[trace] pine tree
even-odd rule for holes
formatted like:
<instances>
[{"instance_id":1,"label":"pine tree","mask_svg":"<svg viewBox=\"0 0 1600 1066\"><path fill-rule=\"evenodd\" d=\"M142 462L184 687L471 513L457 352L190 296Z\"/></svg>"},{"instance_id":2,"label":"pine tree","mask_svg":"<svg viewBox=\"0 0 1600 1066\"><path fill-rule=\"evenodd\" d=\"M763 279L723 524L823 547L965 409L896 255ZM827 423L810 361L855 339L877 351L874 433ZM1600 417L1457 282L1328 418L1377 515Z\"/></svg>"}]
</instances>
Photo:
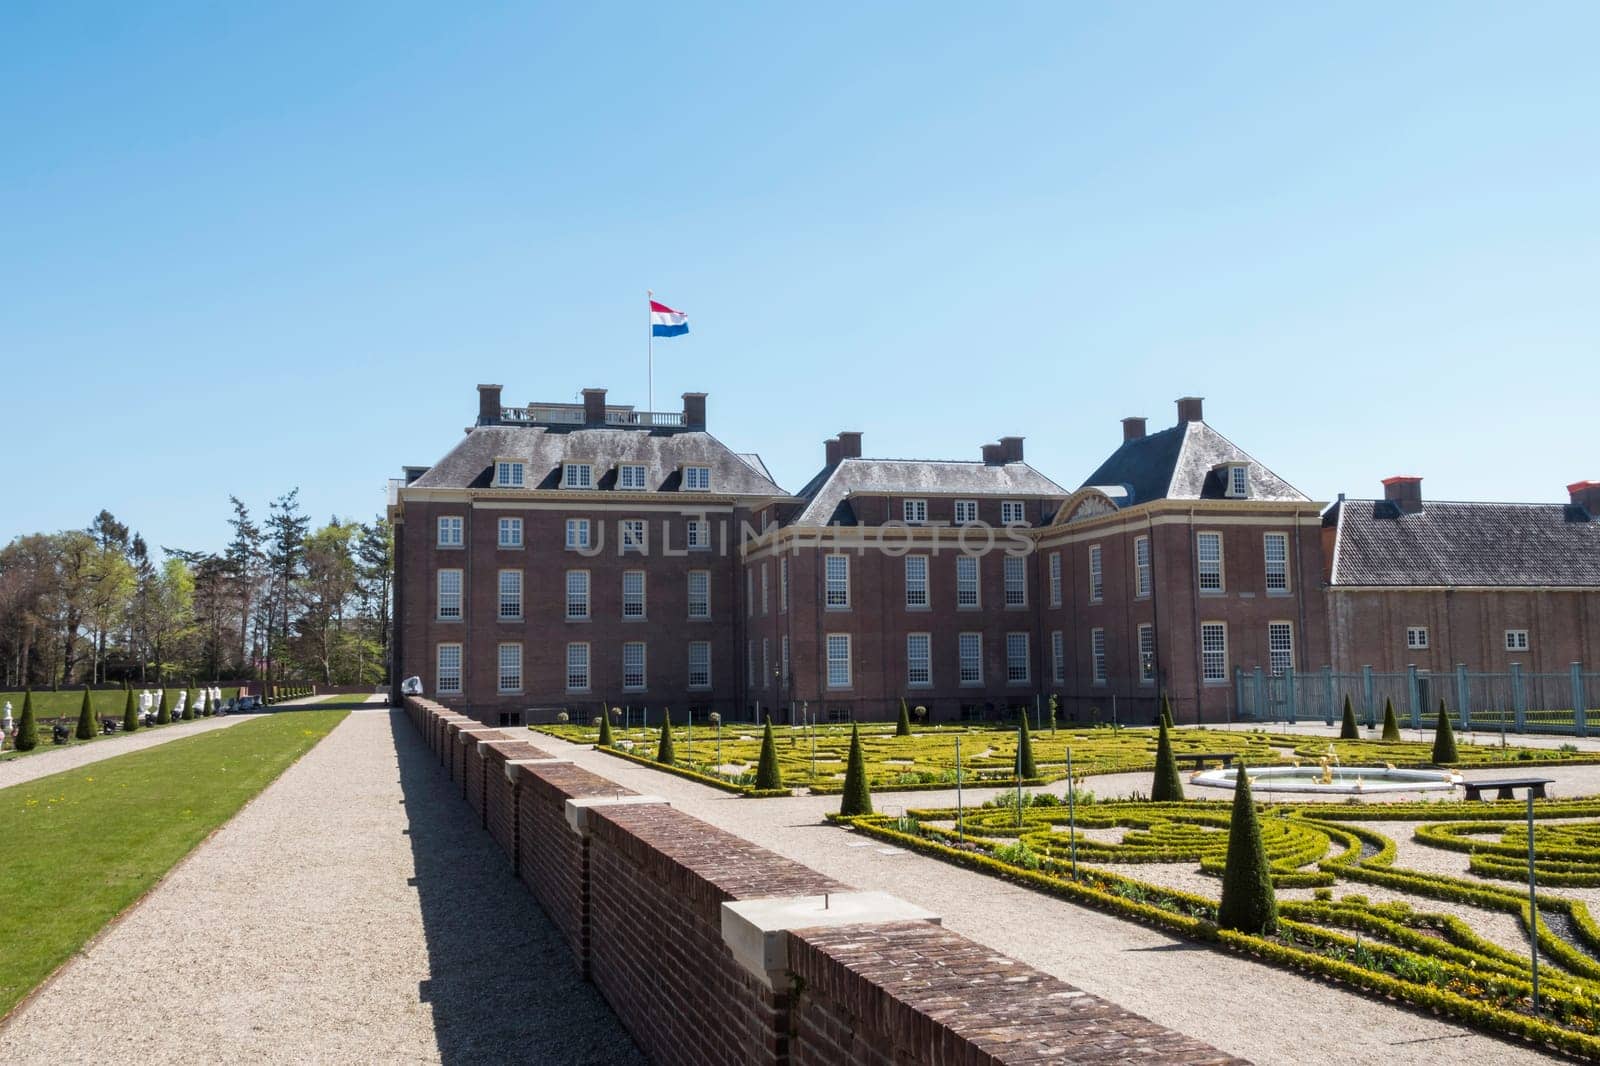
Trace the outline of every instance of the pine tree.
<instances>
[{"instance_id":1,"label":"pine tree","mask_svg":"<svg viewBox=\"0 0 1600 1066\"><path fill-rule=\"evenodd\" d=\"M874 813L858 728L853 725L840 813L842 816L851 817Z\"/></svg>"},{"instance_id":2,"label":"pine tree","mask_svg":"<svg viewBox=\"0 0 1600 1066\"><path fill-rule=\"evenodd\" d=\"M88 740L93 739L97 731L97 723L92 706L91 689L86 685L74 735L77 740Z\"/></svg>"},{"instance_id":3,"label":"pine tree","mask_svg":"<svg viewBox=\"0 0 1600 1066\"><path fill-rule=\"evenodd\" d=\"M22 713L17 727L18 731L14 742L15 750L22 751L29 751L37 747L38 741L37 725L31 701L31 688L25 689Z\"/></svg>"},{"instance_id":4,"label":"pine tree","mask_svg":"<svg viewBox=\"0 0 1600 1066\"><path fill-rule=\"evenodd\" d=\"M1437 765L1453 764L1459 760L1458 751L1451 721L1441 697L1431 762Z\"/></svg>"},{"instance_id":5,"label":"pine tree","mask_svg":"<svg viewBox=\"0 0 1600 1066\"><path fill-rule=\"evenodd\" d=\"M784 787L775 747L775 740L770 715L767 714L754 785L759 790L780 789Z\"/></svg>"},{"instance_id":6,"label":"pine tree","mask_svg":"<svg viewBox=\"0 0 1600 1066\"><path fill-rule=\"evenodd\" d=\"M135 732L139 726L137 707L136 701L131 688L126 688L125 693L125 705L123 714L122 727L124 732Z\"/></svg>"},{"instance_id":7,"label":"pine tree","mask_svg":"<svg viewBox=\"0 0 1600 1066\"><path fill-rule=\"evenodd\" d=\"M1356 740L1360 739L1359 729L1350 697L1346 693L1343 705L1343 714L1340 735L1340 740Z\"/></svg>"},{"instance_id":8,"label":"pine tree","mask_svg":"<svg viewBox=\"0 0 1600 1066\"><path fill-rule=\"evenodd\" d=\"M1386 697L1382 733L1382 740L1386 742L1402 740L1399 727L1391 700Z\"/></svg>"},{"instance_id":9,"label":"pine tree","mask_svg":"<svg viewBox=\"0 0 1600 1066\"><path fill-rule=\"evenodd\" d=\"M604 748L611 748L614 744L610 720L610 712L602 707L601 722L597 746Z\"/></svg>"},{"instance_id":10,"label":"pine tree","mask_svg":"<svg viewBox=\"0 0 1600 1066\"><path fill-rule=\"evenodd\" d=\"M1179 802L1185 799L1181 778L1172 748L1167 724L1164 719L1158 729L1158 742L1155 771L1150 794L1152 802Z\"/></svg>"},{"instance_id":11,"label":"pine tree","mask_svg":"<svg viewBox=\"0 0 1600 1066\"><path fill-rule=\"evenodd\" d=\"M1039 777L1032 749L1030 731L1025 707L1022 707L1019 717L1017 770L1020 778L1031 779Z\"/></svg>"},{"instance_id":12,"label":"pine tree","mask_svg":"<svg viewBox=\"0 0 1600 1066\"><path fill-rule=\"evenodd\" d=\"M910 736L912 732L908 708L906 701L903 696L900 700L899 718L896 730L896 736Z\"/></svg>"},{"instance_id":13,"label":"pine tree","mask_svg":"<svg viewBox=\"0 0 1600 1066\"><path fill-rule=\"evenodd\" d=\"M663 717L656 761L668 766L676 764L671 730L670 708L663 708Z\"/></svg>"},{"instance_id":14,"label":"pine tree","mask_svg":"<svg viewBox=\"0 0 1600 1066\"><path fill-rule=\"evenodd\" d=\"M1275 895L1245 765L1238 763L1238 776L1232 811L1228 845L1217 924L1223 928L1254 934L1271 934L1277 929L1277 912Z\"/></svg>"},{"instance_id":15,"label":"pine tree","mask_svg":"<svg viewBox=\"0 0 1600 1066\"><path fill-rule=\"evenodd\" d=\"M172 719L172 698L171 691L164 688L156 719L156 724L161 725L171 724Z\"/></svg>"}]
</instances>

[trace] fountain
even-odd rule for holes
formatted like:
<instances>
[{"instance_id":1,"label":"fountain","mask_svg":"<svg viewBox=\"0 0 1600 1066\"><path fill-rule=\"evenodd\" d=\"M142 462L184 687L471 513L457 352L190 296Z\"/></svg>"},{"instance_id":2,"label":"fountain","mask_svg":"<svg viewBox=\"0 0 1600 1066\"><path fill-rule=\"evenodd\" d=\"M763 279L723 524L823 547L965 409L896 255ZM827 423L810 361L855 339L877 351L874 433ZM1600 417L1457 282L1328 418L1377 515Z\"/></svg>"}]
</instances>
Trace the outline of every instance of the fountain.
<instances>
[{"instance_id":1,"label":"fountain","mask_svg":"<svg viewBox=\"0 0 1600 1066\"><path fill-rule=\"evenodd\" d=\"M1393 792L1430 791L1449 791L1463 782L1462 775L1448 770L1400 769L1387 764L1381 767L1343 767L1324 755L1317 766L1252 766L1247 769L1254 790L1348 795ZM1207 770L1191 778L1192 783L1205 787L1231 789L1236 788L1238 768Z\"/></svg>"}]
</instances>

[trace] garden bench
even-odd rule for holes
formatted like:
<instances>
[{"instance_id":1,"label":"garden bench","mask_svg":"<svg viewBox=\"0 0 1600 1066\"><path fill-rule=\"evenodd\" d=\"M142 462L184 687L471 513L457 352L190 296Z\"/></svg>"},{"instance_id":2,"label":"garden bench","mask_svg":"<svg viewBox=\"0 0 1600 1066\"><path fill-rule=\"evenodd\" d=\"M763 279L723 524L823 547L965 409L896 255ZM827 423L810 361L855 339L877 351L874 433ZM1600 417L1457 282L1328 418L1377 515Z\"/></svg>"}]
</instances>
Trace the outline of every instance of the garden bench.
<instances>
[{"instance_id":1,"label":"garden bench","mask_svg":"<svg viewBox=\"0 0 1600 1066\"><path fill-rule=\"evenodd\" d=\"M1237 757L1237 753L1231 752L1202 752L1198 753L1174 753L1175 761L1191 764L1197 770L1204 769L1207 761L1215 759L1225 768L1231 767L1232 761Z\"/></svg>"},{"instance_id":2,"label":"garden bench","mask_svg":"<svg viewBox=\"0 0 1600 1066\"><path fill-rule=\"evenodd\" d=\"M1546 799L1546 785L1553 783L1553 779L1537 778L1530 778L1503 779L1488 781L1464 782L1467 800L1480 800L1484 798L1482 792L1492 789L1498 790L1495 798L1505 800L1514 799L1513 789L1528 788L1533 798Z\"/></svg>"}]
</instances>

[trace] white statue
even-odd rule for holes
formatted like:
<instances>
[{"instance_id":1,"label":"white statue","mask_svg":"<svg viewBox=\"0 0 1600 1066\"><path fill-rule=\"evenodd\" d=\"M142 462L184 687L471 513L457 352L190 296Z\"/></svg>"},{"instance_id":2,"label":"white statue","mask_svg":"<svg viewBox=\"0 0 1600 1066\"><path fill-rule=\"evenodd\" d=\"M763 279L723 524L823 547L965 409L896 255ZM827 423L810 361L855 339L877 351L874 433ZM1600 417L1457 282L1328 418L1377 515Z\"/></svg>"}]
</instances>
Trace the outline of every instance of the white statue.
<instances>
[{"instance_id":1,"label":"white statue","mask_svg":"<svg viewBox=\"0 0 1600 1066\"><path fill-rule=\"evenodd\" d=\"M174 718L181 718L184 712L188 696L187 689L179 693L175 709L173 715Z\"/></svg>"},{"instance_id":2,"label":"white statue","mask_svg":"<svg viewBox=\"0 0 1600 1066\"><path fill-rule=\"evenodd\" d=\"M10 701L5 701L3 718L0 718L0 749L3 749L6 739L10 737L14 727L12 705Z\"/></svg>"},{"instance_id":3,"label":"white statue","mask_svg":"<svg viewBox=\"0 0 1600 1066\"><path fill-rule=\"evenodd\" d=\"M195 707L195 713L197 717L202 716L206 708L208 688L202 688L197 691Z\"/></svg>"},{"instance_id":4,"label":"white statue","mask_svg":"<svg viewBox=\"0 0 1600 1066\"><path fill-rule=\"evenodd\" d=\"M213 685L209 690L210 699L213 705L221 700L222 696L220 686Z\"/></svg>"},{"instance_id":5,"label":"white statue","mask_svg":"<svg viewBox=\"0 0 1600 1066\"><path fill-rule=\"evenodd\" d=\"M142 715L146 715L150 713L153 703L153 698L152 693L148 690L144 690L140 693L139 702L139 707Z\"/></svg>"}]
</instances>

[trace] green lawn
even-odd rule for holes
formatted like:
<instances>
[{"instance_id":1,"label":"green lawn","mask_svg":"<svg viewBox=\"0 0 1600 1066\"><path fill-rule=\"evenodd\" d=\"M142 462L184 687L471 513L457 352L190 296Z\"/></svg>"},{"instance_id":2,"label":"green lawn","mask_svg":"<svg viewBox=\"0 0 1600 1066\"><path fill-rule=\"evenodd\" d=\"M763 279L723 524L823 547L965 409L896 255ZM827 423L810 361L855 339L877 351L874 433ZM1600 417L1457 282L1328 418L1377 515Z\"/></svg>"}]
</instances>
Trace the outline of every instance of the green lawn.
<instances>
[{"instance_id":1,"label":"green lawn","mask_svg":"<svg viewBox=\"0 0 1600 1066\"><path fill-rule=\"evenodd\" d=\"M343 720L346 711L308 711L272 716L136 752L0 790L0 1017L112 919L148 891L170 868Z\"/></svg>"},{"instance_id":2,"label":"green lawn","mask_svg":"<svg viewBox=\"0 0 1600 1066\"><path fill-rule=\"evenodd\" d=\"M39 745L30 752L18 752L8 746L0 755L0 763L56 748L47 721L56 718L68 719L74 725L81 709L82 689L55 692L47 691L33 693L34 710L39 723ZM126 695L123 690L94 691L90 700L98 718L115 718L120 728L125 706ZM20 722L23 703L23 692L0 692L0 719L6 700L11 702L14 721ZM90 741L69 740L68 744L90 743L125 736L119 732L114 734L98 734ZM239 690L236 686L221 689L224 700L237 697ZM141 727L141 733L148 729L166 727ZM183 725L182 720L175 720L174 725ZM136 702L139 690L135 689Z\"/></svg>"}]
</instances>

